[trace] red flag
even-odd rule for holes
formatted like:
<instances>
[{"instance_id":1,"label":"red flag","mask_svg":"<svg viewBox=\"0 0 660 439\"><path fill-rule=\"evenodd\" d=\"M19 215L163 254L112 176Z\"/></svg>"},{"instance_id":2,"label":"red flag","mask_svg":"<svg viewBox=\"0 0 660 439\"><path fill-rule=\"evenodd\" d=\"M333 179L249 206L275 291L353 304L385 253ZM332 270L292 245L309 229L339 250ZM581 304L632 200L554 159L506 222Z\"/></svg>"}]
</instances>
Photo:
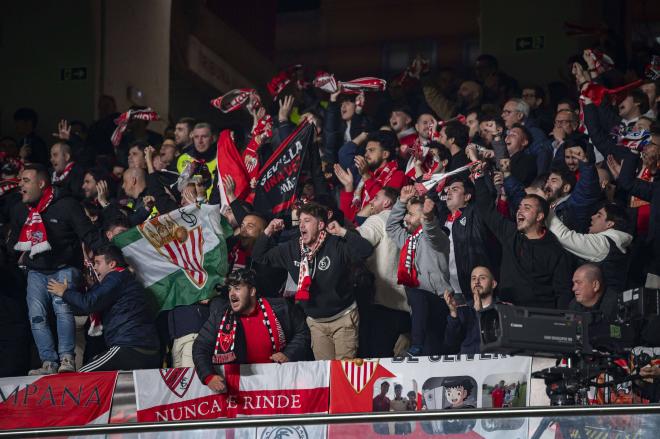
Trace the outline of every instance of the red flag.
<instances>
[{"instance_id":1,"label":"red flag","mask_svg":"<svg viewBox=\"0 0 660 439\"><path fill-rule=\"evenodd\" d=\"M247 170L232 138L230 130L223 130L220 134L217 145L217 160L218 182L221 198L221 205L229 205L224 188L223 181L223 176L231 176L235 184L235 194L238 199L244 200L250 195L249 176Z\"/></svg>"}]
</instances>

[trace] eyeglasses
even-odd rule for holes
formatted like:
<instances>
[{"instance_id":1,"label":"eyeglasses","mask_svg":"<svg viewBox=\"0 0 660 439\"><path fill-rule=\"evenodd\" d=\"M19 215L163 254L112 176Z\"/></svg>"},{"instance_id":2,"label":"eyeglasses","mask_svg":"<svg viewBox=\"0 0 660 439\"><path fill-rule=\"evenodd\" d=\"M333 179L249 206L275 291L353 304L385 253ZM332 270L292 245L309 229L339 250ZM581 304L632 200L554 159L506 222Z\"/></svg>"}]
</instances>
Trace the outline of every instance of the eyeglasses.
<instances>
[{"instance_id":1,"label":"eyeglasses","mask_svg":"<svg viewBox=\"0 0 660 439\"><path fill-rule=\"evenodd\" d=\"M555 126L564 125L570 124L572 121L567 119L568 120L555 120L554 123Z\"/></svg>"},{"instance_id":2,"label":"eyeglasses","mask_svg":"<svg viewBox=\"0 0 660 439\"><path fill-rule=\"evenodd\" d=\"M502 114L507 115L508 115L514 112L515 110L514 111L510 110L502 110Z\"/></svg>"}]
</instances>

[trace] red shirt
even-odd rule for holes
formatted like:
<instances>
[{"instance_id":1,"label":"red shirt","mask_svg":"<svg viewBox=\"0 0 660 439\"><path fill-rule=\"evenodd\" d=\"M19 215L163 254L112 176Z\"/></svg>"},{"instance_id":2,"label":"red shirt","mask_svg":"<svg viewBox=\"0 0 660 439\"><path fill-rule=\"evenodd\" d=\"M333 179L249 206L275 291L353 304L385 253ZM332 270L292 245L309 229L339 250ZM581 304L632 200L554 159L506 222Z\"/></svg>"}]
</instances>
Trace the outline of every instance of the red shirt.
<instances>
[{"instance_id":1,"label":"red shirt","mask_svg":"<svg viewBox=\"0 0 660 439\"><path fill-rule=\"evenodd\" d=\"M251 314L245 316L241 316L240 319L245 336L247 352L247 363L251 364L256 363L269 363L273 361L269 357L275 353L272 350L272 345L268 331L263 321L263 314L257 305Z\"/></svg>"}]
</instances>

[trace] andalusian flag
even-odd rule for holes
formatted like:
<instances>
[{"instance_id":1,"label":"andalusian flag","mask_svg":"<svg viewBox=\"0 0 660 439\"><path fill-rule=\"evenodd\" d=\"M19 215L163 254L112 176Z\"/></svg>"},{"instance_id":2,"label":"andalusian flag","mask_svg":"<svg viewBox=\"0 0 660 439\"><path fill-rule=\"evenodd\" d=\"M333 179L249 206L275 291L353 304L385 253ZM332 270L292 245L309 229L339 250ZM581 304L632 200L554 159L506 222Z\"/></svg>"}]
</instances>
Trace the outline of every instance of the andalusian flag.
<instances>
[{"instance_id":1,"label":"andalusian flag","mask_svg":"<svg viewBox=\"0 0 660 439\"><path fill-rule=\"evenodd\" d=\"M220 213L218 205L193 204L153 218L113 238L113 242L121 249L127 261L133 268L137 278L147 290L155 297L159 311L168 310L180 305L187 305L215 296L215 286L223 282L227 269L227 251L225 239L231 234L231 229Z\"/></svg>"}]
</instances>

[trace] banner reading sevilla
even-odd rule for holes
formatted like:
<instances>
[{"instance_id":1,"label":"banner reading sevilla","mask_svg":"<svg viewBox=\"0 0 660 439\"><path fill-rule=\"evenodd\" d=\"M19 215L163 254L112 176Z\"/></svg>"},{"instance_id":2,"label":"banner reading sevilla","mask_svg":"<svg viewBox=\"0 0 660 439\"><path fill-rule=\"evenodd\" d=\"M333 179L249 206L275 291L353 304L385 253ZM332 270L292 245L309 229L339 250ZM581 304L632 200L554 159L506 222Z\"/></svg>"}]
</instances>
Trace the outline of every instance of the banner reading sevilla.
<instances>
[{"instance_id":1,"label":"banner reading sevilla","mask_svg":"<svg viewBox=\"0 0 660 439\"><path fill-rule=\"evenodd\" d=\"M484 354L469 357L455 355L447 356L370 360L332 361L330 368L330 413L437 410L441 409L521 407L529 404L529 385L531 377L531 358ZM402 435L413 438L427 437L439 434L455 435L468 438L495 437L523 437L527 435L527 423L521 419L484 419L475 420L455 420L338 425L330 425L329 430L330 437L360 438Z\"/></svg>"},{"instance_id":2,"label":"banner reading sevilla","mask_svg":"<svg viewBox=\"0 0 660 439\"><path fill-rule=\"evenodd\" d=\"M299 177L305 153L313 139L314 125L304 120L292 134L283 141L260 171L255 192L254 206L257 211L264 212L271 212L275 214L286 211L293 204Z\"/></svg>"},{"instance_id":3,"label":"banner reading sevilla","mask_svg":"<svg viewBox=\"0 0 660 439\"><path fill-rule=\"evenodd\" d=\"M329 361L276 364L224 365L224 375L228 389L226 393L219 394L215 393L202 383L193 368L186 368L151 370L138 370L133 372L137 405L137 422L175 421L251 415L285 415L319 413L327 413L329 396Z\"/></svg>"},{"instance_id":4,"label":"banner reading sevilla","mask_svg":"<svg viewBox=\"0 0 660 439\"><path fill-rule=\"evenodd\" d=\"M88 373L74 373L40 376L0 378L0 429L37 428L45 427L78 426L90 424L108 424L114 389L118 372L92 372Z\"/></svg>"}]
</instances>

